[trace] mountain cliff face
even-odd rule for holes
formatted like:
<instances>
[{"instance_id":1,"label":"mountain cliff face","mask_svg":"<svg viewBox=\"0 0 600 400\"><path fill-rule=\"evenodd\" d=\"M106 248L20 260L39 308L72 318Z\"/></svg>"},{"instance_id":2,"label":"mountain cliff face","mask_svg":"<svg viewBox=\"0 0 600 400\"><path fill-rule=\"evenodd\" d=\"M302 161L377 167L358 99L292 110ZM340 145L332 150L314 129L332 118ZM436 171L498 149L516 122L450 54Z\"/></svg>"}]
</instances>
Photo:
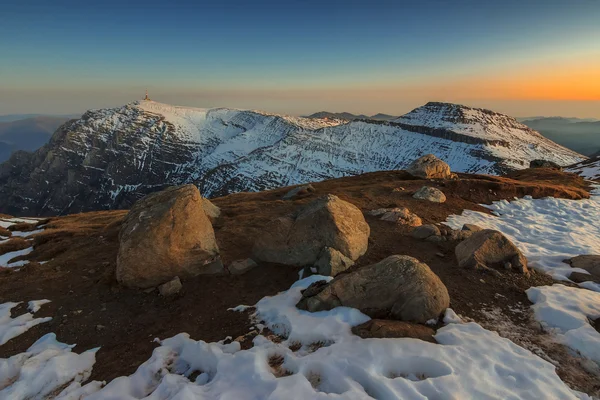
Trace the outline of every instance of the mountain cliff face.
<instances>
[{"instance_id":1,"label":"mountain cliff face","mask_svg":"<svg viewBox=\"0 0 600 400\"><path fill-rule=\"evenodd\" d=\"M252 191L378 170L401 169L423 154L432 153L448 162L454 171L494 174L527 167L530 160L544 158L564 165L582 161L584 157L554 143L510 117L488 111L441 103L429 103L392 122L371 120L346 121L293 117L230 109L201 109L176 107L150 101L140 101L118 108L88 111L80 119L69 121L58 129L48 144L33 153L17 152L0 167L0 212L18 215L54 215L101 209L127 208L143 195L171 185L195 182L206 197L241 191Z\"/></svg>"}]
</instances>

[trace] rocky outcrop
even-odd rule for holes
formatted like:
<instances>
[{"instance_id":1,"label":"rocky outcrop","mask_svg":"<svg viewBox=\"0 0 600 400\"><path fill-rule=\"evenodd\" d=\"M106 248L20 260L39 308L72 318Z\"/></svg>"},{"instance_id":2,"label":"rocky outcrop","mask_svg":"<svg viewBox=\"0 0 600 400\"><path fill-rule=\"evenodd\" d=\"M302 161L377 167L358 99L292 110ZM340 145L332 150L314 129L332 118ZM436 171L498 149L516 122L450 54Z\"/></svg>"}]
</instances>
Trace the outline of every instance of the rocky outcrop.
<instances>
[{"instance_id":1,"label":"rocky outcrop","mask_svg":"<svg viewBox=\"0 0 600 400\"><path fill-rule=\"evenodd\" d=\"M275 219L266 225L261 235L257 238L253 248L254 258L258 260L286 265L301 266L314 265L324 249L328 247L334 249L351 260L355 260L366 252L368 244L370 229L363 216L362 212L355 206L331 194L317 199L300 208L295 214Z\"/></svg>"},{"instance_id":2,"label":"rocky outcrop","mask_svg":"<svg viewBox=\"0 0 600 400\"><path fill-rule=\"evenodd\" d=\"M128 287L141 288L153 287L172 280L176 276L184 278L204 274L214 274L225 273L219 257L219 251L212 226L203 209L200 193L193 184L179 187L173 187L148 196L137 202L124 219L119 237L119 249L117 259L116 277L118 282Z\"/></svg>"},{"instance_id":3,"label":"rocky outcrop","mask_svg":"<svg viewBox=\"0 0 600 400\"><path fill-rule=\"evenodd\" d=\"M318 283L312 285L304 291L303 296L296 307L313 312L327 310L340 306L345 306L355 308L374 318L387 318L420 323L424 323L433 318L437 318L449 305L449 296L446 288L439 278L430 269L427 265L414 258L407 256L393 255L379 262L336 277L328 283Z\"/></svg>"},{"instance_id":4,"label":"rocky outcrop","mask_svg":"<svg viewBox=\"0 0 600 400\"><path fill-rule=\"evenodd\" d=\"M380 220L392 222L402 225L413 227L419 226L423 223L420 217L413 213L405 207L400 207L398 208L383 208L369 211L368 215L379 217Z\"/></svg>"},{"instance_id":5,"label":"rocky outcrop","mask_svg":"<svg viewBox=\"0 0 600 400\"><path fill-rule=\"evenodd\" d=\"M483 230L472 233L470 237L458 244L455 250L457 260L460 267L496 271L491 268L499 268L511 269L521 273L528 274L527 261L525 257L515 245L499 231L491 230Z\"/></svg>"},{"instance_id":6,"label":"rocky outcrop","mask_svg":"<svg viewBox=\"0 0 600 400\"><path fill-rule=\"evenodd\" d=\"M532 160L529 165L529 168L551 168L555 169L562 170L562 167L558 164L552 161L539 159L535 159L537 160Z\"/></svg>"},{"instance_id":7,"label":"rocky outcrop","mask_svg":"<svg viewBox=\"0 0 600 400\"><path fill-rule=\"evenodd\" d=\"M415 177L426 179L447 179L452 177L449 165L432 154L427 154L414 161L407 169L407 172Z\"/></svg>"},{"instance_id":8,"label":"rocky outcrop","mask_svg":"<svg viewBox=\"0 0 600 400\"><path fill-rule=\"evenodd\" d=\"M444 193L440 190L436 188L427 186L423 186L423 187L413 194L413 198L418 199L425 200L436 203L443 203L446 201L446 197Z\"/></svg>"}]
</instances>

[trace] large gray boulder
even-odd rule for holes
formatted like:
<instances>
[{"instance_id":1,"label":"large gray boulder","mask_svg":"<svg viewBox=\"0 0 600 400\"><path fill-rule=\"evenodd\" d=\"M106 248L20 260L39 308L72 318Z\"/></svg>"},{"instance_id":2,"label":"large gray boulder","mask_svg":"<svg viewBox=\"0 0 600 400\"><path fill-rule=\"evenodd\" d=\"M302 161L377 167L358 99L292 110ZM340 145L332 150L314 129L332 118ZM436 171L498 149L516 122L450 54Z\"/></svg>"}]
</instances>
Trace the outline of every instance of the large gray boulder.
<instances>
[{"instance_id":1,"label":"large gray boulder","mask_svg":"<svg viewBox=\"0 0 600 400\"><path fill-rule=\"evenodd\" d=\"M527 261L525 257L517 247L506 237L501 232L488 229L474 232L467 238L457 245L455 251L456 256L459 266L469 268L488 270L497 267L502 267L506 269L512 269L521 273L528 274Z\"/></svg>"},{"instance_id":2,"label":"large gray boulder","mask_svg":"<svg viewBox=\"0 0 600 400\"><path fill-rule=\"evenodd\" d=\"M296 307L313 312L328 310L341 306L356 308L373 318L387 318L419 323L423 323L433 318L437 318L449 305L449 296L446 288L437 275L433 273L427 265L412 257L399 255L393 255L379 262L336 277L328 283L317 283L312 285L304 291L303 296Z\"/></svg>"},{"instance_id":3,"label":"large gray boulder","mask_svg":"<svg viewBox=\"0 0 600 400\"><path fill-rule=\"evenodd\" d=\"M361 211L355 206L331 194L317 199L299 209L295 214L275 219L266 225L257 239L253 248L254 259L262 261L295 266L305 266L315 264L323 250L327 247L334 249L351 260L356 260L367 251L370 229Z\"/></svg>"},{"instance_id":4,"label":"large gray boulder","mask_svg":"<svg viewBox=\"0 0 600 400\"><path fill-rule=\"evenodd\" d=\"M122 284L129 287L142 288L154 287L172 280L176 276L183 278L203 274L224 273L211 223L204 210L201 196L195 185L186 185L167 189L145 197L135 204L124 219L119 237L120 244L117 258L116 279Z\"/></svg>"},{"instance_id":5,"label":"large gray boulder","mask_svg":"<svg viewBox=\"0 0 600 400\"><path fill-rule=\"evenodd\" d=\"M414 193L413 198L423 200L425 200L436 203L443 203L446 201L446 197L444 193L440 190L436 188L427 186L423 186L423 187Z\"/></svg>"},{"instance_id":6,"label":"large gray boulder","mask_svg":"<svg viewBox=\"0 0 600 400\"><path fill-rule=\"evenodd\" d=\"M427 179L447 179L452 177L452 174L449 165L432 154L427 154L414 161L409 166L406 171L415 177Z\"/></svg>"}]
</instances>

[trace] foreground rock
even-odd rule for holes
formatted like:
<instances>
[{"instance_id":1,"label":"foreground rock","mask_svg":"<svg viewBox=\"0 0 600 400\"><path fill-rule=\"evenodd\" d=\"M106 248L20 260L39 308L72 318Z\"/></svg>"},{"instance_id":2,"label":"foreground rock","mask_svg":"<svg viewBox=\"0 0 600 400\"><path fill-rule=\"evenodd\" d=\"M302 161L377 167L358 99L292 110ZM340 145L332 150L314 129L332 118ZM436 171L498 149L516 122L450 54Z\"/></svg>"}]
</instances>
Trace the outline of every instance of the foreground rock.
<instances>
[{"instance_id":1,"label":"foreground rock","mask_svg":"<svg viewBox=\"0 0 600 400\"><path fill-rule=\"evenodd\" d=\"M506 237L501 232L489 229L473 232L470 237L464 240L457 245L455 251L459 266L467 268L471 268L489 270L500 267L500 268L511 269L521 273L528 274L527 260L518 248Z\"/></svg>"},{"instance_id":2,"label":"foreground rock","mask_svg":"<svg viewBox=\"0 0 600 400\"><path fill-rule=\"evenodd\" d=\"M328 247L334 249L351 260L355 260L366 252L370 230L361 211L355 206L331 194L317 199L301 208L293 215L282 217L274 220L266 225L262 234L256 241L253 248L254 259L262 261L297 266L314 265L323 250Z\"/></svg>"},{"instance_id":3,"label":"foreground rock","mask_svg":"<svg viewBox=\"0 0 600 400\"><path fill-rule=\"evenodd\" d=\"M354 265L354 261L344 255L338 251L329 247L325 247L322 251L317 261L314 266L316 268L317 274L327 276L332 276L334 277Z\"/></svg>"},{"instance_id":4,"label":"foreground rock","mask_svg":"<svg viewBox=\"0 0 600 400\"><path fill-rule=\"evenodd\" d=\"M169 297L174 295L180 292L182 288L182 284L179 278L180 277L175 277L170 281L161 285L158 287L160 295L164 297Z\"/></svg>"},{"instance_id":5,"label":"foreground rock","mask_svg":"<svg viewBox=\"0 0 600 400\"><path fill-rule=\"evenodd\" d=\"M201 199L203 209L205 213L211 222L212 223L213 223L220 217L221 213L221 212L220 208L215 205L207 199L203 197Z\"/></svg>"},{"instance_id":6,"label":"foreground rock","mask_svg":"<svg viewBox=\"0 0 600 400\"><path fill-rule=\"evenodd\" d=\"M433 343L437 343L434 338L435 331L433 329L426 326L403 321L391 320L372 319L364 323L356 326L352 328L352 333L364 339L373 338L414 338Z\"/></svg>"},{"instance_id":7,"label":"foreground rock","mask_svg":"<svg viewBox=\"0 0 600 400\"><path fill-rule=\"evenodd\" d=\"M116 275L118 282L128 287L143 288L153 287L169 281L175 277L188 277L203 274L212 274L224 272L219 256L219 251L212 226L204 210L200 193L194 184L177 187L173 187L146 197L137 202L124 219L119 238L120 243L117 261Z\"/></svg>"},{"instance_id":8,"label":"foreground rock","mask_svg":"<svg viewBox=\"0 0 600 400\"><path fill-rule=\"evenodd\" d=\"M427 154L414 161L407 169L407 172L415 177L427 179L448 179L452 177L452 174L449 165L432 154Z\"/></svg>"},{"instance_id":9,"label":"foreground rock","mask_svg":"<svg viewBox=\"0 0 600 400\"><path fill-rule=\"evenodd\" d=\"M409 256L393 255L379 262L339 276L328 283L318 282L305 290L297 307L312 312L327 310L340 306L345 306L355 308L374 318L388 318L419 323L424 323L433 318L437 318L449 305L449 297L446 287L427 265Z\"/></svg>"},{"instance_id":10,"label":"foreground rock","mask_svg":"<svg viewBox=\"0 0 600 400\"><path fill-rule=\"evenodd\" d=\"M415 228L411 233L411 236L417 239L426 239L432 236L440 236L441 234L440 229L436 226L432 224L427 224Z\"/></svg>"},{"instance_id":11,"label":"foreground rock","mask_svg":"<svg viewBox=\"0 0 600 400\"><path fill-rule=\"evenodd\" d=\"M383 208L369 211L368 214L372 216L379 216L381 220L392 222L402 225L404 225L412 227L416 227L422 225L422 221L420 217L409 210L405 207L401 207L399 208Z\"/></svg>"},{"instance_id":12,"label":"foreground rock","mask_svg":"<svg viewBox=\"0 0 600 400\"><path fill-rule=\"evenodd\" d=\"M565 261L569 264L574 268L579 268L584 270L588 272L589 274L582 273L578 272L574 272L570 274L568 278L576 282L592 281L596 282L600 282L600 255L580 255Z\"/></svg>"},{"instance_id":13,"label":"foreground rock","mask_svg":"<svg viewBox=\"0 0 600 400\"><path fill-rule=\"evenodd\" d=\"M258 264L254 260L247 258L249 259L236 260L231 263L227 269L230 274L235 275L241 275L258 266Z\"/></svg>"},{"instance_id":14,"label":"foreground rock","mask_svg":"<svg viewBox=\"0 0 600 400\"><path fill-rule=\"evenodd\" d=\"M436 203L443 203L446 201L446 197L444 193L440 190L436 188L427 186L423 186L423 187L413 194L413 198L418 199L425 200Z\"/></svg>"}]
</instances>

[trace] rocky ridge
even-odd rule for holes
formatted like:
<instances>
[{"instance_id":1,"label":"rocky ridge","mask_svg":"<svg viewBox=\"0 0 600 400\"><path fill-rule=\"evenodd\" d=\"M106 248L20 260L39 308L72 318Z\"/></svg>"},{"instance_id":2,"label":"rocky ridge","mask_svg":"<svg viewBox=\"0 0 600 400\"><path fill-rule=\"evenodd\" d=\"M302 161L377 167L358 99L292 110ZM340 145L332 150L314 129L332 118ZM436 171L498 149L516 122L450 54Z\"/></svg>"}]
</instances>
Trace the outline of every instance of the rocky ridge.
<instances>
[{"instance_id":1,"label":"rocky ridge","mask_svg":"<svg viewBox=\"0 0 600 400\"><path fill-rule=\"evenodd\" d=\"M447 162L454 171L495 174L527 167L532 159L548 159L563 165L582 161L584 157L553 143L510 117L488 111L441 103L429 103L394 121L318 119L277 115L254 111L176 107L151 101L139 101L117 108L87 111L80 119L69 121L58 129L48 144L34 153L18 152L0 167L0 212L15 215L60 215L92 210L129 208L144 195L175 185L195 183L204 196L211 197L244 191L257 191L374 171L406 168L412 160L430 152Z\"/></svg>"}]
</instances>

